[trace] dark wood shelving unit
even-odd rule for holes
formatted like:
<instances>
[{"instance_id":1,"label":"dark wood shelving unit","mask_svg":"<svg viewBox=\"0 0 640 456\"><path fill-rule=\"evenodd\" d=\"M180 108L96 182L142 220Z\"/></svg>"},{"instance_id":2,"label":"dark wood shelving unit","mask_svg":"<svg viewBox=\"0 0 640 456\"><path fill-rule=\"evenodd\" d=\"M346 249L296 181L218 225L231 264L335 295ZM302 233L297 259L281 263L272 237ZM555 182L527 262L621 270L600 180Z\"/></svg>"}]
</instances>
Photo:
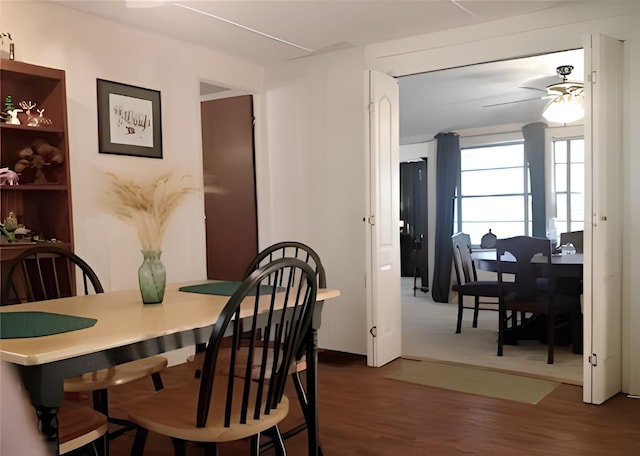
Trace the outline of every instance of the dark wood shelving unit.
<instances>
[{"instance_id":1,"label":"dark wood shelving unit","mask_svg":"<svg viewBox=\"0 0 640 456\"><path fill-rule=\"evenodd\" d=\"M36 103L31 115L38 115L37 109L45 109L43 116L51 120L51 125L27 126L27 112L18 113L20 125L0 123L0 166L15 170L22 153L29 148L37 155L38 147L33 144L43 141L61 152L62 163L48 163L41 166L29 166L20 173L18 186L4 185L0 187L0 220L4 220L10 212L14 212L20 224L40 235L38 242L56 242L73 250L72 216L68 140L65 71L11 60L0 59L0 108L4 112L6 96L11 96L14 107L19 108L22 101ZM35 242L0 243L0 260L4 262L11 259L24 249L33 246Z\"/></svg>"}]
</instances>

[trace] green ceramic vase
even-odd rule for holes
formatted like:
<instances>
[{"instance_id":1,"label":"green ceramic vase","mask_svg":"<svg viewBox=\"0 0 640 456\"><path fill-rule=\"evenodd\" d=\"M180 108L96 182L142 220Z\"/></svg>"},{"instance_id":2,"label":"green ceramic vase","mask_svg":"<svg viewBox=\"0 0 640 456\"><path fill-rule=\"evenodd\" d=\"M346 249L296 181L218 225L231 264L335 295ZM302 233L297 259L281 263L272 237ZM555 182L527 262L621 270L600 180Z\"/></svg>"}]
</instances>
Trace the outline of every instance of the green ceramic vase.
<instances>
[{"instance_id":1,"label":"green ceramic vase","mask_svg":"<svg viewBox=\"0 0 640 456\"><path fill-rule=\"evenodd\" d=\"M138 271L139 284L142 300L144 304L157 304L163 301L166 283L166 269L160 259L162 251L150 250L141 250L142 254L144 258L143 262Z\"/></svg>"}]
</instances>

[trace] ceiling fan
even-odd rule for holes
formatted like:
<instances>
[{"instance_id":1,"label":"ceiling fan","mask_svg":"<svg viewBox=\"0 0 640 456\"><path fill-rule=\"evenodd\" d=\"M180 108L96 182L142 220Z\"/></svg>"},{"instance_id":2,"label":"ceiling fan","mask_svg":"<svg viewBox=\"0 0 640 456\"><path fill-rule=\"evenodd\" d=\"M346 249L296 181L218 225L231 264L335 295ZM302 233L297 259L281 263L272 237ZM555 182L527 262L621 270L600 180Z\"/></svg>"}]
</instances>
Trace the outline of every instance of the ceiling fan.
<instances>
[{"instance_id":1,"label":"ceiling fan","mask_svg":"<svg viewBox=\"0 0 640 456\"><path fill-rule=\"evenodd\" d=\"M574 68L572 65L561 65L556 68L557 75L563 78L561 82L552 84L543 89L535 87L520 87L528 89L542 91L546 92L546 95L542 96L506 102L485 105L482 107L493 107L543 99L555 99L564 95L569 95L576 97L583 95L584 89L584 84L581 82L569 81L568 78Z\"/></svg>"},{"instance_id":2,"label":"ceiling fan","mask_svg":"<svg viewBox=\"0 0 640 456\"><path fill-rule=\"evenodd\" d=\"M549 85L546 89L549 96L559 96L567 94L575 96L583 95L584 89L584 84L581 82L573 82L566 80L571 73L574 67L571 65L558 66L556 70L559 76L563 78L561 83Z\"/></svg>"}]
</instances>

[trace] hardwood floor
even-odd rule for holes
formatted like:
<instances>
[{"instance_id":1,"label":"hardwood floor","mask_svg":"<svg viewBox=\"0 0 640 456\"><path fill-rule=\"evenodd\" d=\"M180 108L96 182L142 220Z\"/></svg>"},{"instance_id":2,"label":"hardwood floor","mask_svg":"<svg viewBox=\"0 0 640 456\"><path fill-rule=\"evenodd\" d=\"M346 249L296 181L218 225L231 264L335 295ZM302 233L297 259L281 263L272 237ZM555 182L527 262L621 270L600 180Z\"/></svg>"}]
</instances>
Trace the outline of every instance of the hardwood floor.
<instances>
[{"instance_id":1,"label":"hardwood floor","mask_svg":"<svg viewBox=\"0 0 640 456\"><path fill-rule=\"evenodd\" d=\"M459 393L387 379L385 375L395 368L395 363L376 369L366 367L364 357L323 352L319 369L319 403L321 444L325 456L428 455L559 455L565 456L580 455L636 455L640 446L640 400L618 395L601 406L583 404L581 387L562 385L536 405L526 404ZM123 416L123 408L142 395L152 394L151 381L143 380L109 390L112 415ZM145 454L150 456L173 455L170 439L150 433ZM166 386L192 380L192 370L182 365L170 368L163 376ZM128 433L111 441L111 456L129 455L134 433ZM285 442L289 456L306 455L306 432ZM246 455L249 449L241 442L222 445L219 452L223 456ZM302 419L299 408L294 406L282 429ZM190 447L187 454L193 456L203 454L201 449ZM292 390L288 395L296 405L295 396Z\"/></svg>"}]
</instances>

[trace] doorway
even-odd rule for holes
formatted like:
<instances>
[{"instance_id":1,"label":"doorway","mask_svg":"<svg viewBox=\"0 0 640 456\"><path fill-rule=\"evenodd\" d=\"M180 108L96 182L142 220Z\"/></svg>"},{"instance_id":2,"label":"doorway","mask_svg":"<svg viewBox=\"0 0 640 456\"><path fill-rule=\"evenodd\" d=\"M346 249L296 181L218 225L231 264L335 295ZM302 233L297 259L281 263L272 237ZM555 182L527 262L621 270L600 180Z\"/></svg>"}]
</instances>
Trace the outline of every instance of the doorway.
<instances>
[{"instance_id":1,"label":"doorway","mask_svg":"<svg viewBox=\"0 0 640 456\"><path fill-rule=\"evenodd\" d=\"M541 114L547 101L543 96L547 94L539 90L552 83L555 79L538 75L526 76L527 71L531 71L523 58L514 60L475 65L468 67L437 71L437 83L444 83L454 90L448 90L426 80L424 87L411 87L412 92L425 91L433 93L433 101L426 102L405 91L405 77L400 77L401 140L406 141L400 150L401 157L404 149L436 151L432 137L440 131L454 130L473 142L472 146L477 146L484 136L489 141L512 141L520 134L522 125L541 120ZM497 315L493 312L485 312L487 319L486 340L480 353L480 340L473 341L464 348L460 337L478 336L476 328L471 328L470 319L472 312L465 311L466 324L461 335L455 335L455 310L448 316L449 308L456 305L445 303L435 303L427 296L416 295L422 302L414 301L410 292L412 284L403 279L403 356L422 357L436 357L456 362L463 362L464 355L478 349L477 355L467 356L466 362L482 361L485 365L520 371L517 366L509 366L514 359L505 357L499 359L495 353L495 339L491 324L497 329ZM485 98L487 91L478 89L476 77L491 75L495 71L501 75L520 75L520 84L515 84L522 98L515 98L503 94L500 100L491 101ZM408 121L408 113L403 108L403 104L422 103L428 113L417 114L417 118L422 124L434 118L438 129L421 136L411 125L403 127L403 122ZM582 357L568 352L567 357L571 365L568 376L581 384ZM496 122L495 109L517 109L505 117L512 120ZM477 104L465 112L465 106L460 98L466 95L471 98L468 102ZM448 101L460 111L449 116L445 105ZM580 54L581 63L575 63L575 75L583 74L583 58ZM429 338L425 337L425 328L437 324ZM536 117L523 117L530 106ZM562 58L561 53L553 53L557 63ZM518 351L525 357L531 355L520 347ZM544 346L526 348L526 350L539 349L544 353ZM551 63L550 68L552 77L556 63ZM450 348L455 345L460 345L458 353ZM422 346L426 347L422 356L418 352ZM541 369L546 370L545 361L541 361ZM443 124L445 118L454 123ZM409 335L417 339L412 341L408 340ZM576 50L570 52L576 54L582 50ZM428 308L434 312L427 315ZM428 253L433 258L433 249ZM466 115L473 111L471 118ZM525 84L530 88L520 88ZM485 116L484 120L479 119L481 115ZM474 242L479 244L480 238ZM459 129L453 127L459 125Z\"/></svg>"}]
</instances>

